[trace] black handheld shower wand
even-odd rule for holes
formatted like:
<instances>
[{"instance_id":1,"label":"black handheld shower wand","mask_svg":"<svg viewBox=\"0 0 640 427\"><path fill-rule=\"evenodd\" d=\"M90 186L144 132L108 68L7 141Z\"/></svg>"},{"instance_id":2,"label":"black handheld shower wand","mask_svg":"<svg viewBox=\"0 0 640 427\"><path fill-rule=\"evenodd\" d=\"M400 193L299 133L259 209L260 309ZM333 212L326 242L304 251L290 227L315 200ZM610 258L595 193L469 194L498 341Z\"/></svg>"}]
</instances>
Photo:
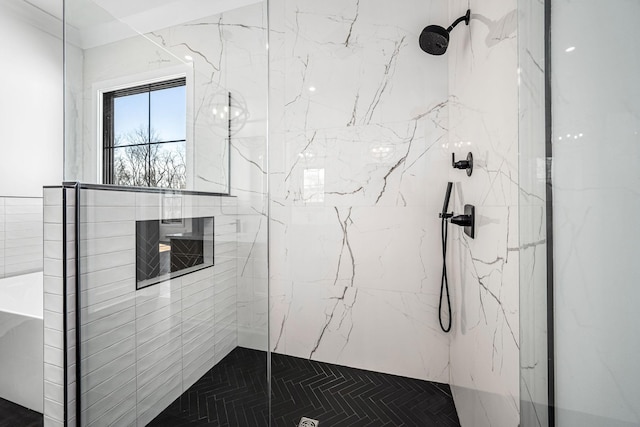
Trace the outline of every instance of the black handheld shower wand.
<instances>
[{"instance_id":1,"label":"black handheld shower wand","mask_svg":"<svg viewBox=\"0 0 640 427\"><path fill-rule=\"evenodd\" d=\"M448 226L447 219L451 218L453 214L447 212L449 205L453 182L448 182L443 205L442 211L439 216L442 220L441 225L442 250L443 264L439 302L439 320L441 328L444 332L448 332L451 330L452 322L452 313L446 266L446 252L447 248ZM442 301L445 293L448 312L448 326L445 327L442 314Z\"/></svg>"},{"instance_id":2,"label":"black handheld shower wand","mask_svg":"<svg viewBox=\"0 0 640 427\"><path fill-rule=\"evenodd\" d=\"M445 196L442 211L440 215L438 216L441 218L446 219L452 216L452 214L448 214L447 212L450 200L451 193L452 189L452 182L448 182Z\"/></svg>"},{"instance_id":3,"label":"black handheld shower wand","mask_svg":"<svg viewBox=\"0 0 640 427\"><path fill-rule=\"evenodd\" d=\"M443 264L439 302L439 310L438 310L440 326L444 332L450 332L452 324L452 313L447 273L446 260L448 233L448 221L454 224L464 227L464 231L470 238L475 238L475 207L472 205L464 205L464 214L458 215L448 212L453 182L448 182L443 205L442 212L438 215L441 219L441 228L442 248ZM442 314L442 302L445 294L448 314L448 325L445 327Z\"/></svg>"}]
</instances>

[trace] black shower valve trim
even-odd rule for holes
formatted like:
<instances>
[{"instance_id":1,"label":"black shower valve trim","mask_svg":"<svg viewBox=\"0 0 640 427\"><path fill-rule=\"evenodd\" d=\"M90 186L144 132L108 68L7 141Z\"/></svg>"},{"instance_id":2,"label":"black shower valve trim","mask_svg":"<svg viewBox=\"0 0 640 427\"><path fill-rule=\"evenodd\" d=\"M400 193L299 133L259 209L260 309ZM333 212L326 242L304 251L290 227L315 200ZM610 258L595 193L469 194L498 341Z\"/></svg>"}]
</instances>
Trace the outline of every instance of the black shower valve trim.
<instances>
[{"instance_id":1,"label":"black shower valve trim","mask_svg":"<svg viewBox=\"0 0 640 427\"><path fill-rule=\"evenodd\" d=\"M467 174L467 176L471 176L473 171L473 156L471 152L469 152L465 160L460 160L456 162L455 157L455 153L452 153L452 167L458 169L465 169Z\"/></svg>"},{"instance_id":2,"label":"black shower valve trim","mask_svg":"<svg viewBox=\"0 0 640 427\"><path fill-rule=\"evenodd\" d=\"M453 224L463 227L464 233L468 236L473 239L475 238L475 206L467 204L464 207L464 214L454 216L453 214L449 221Z\"/></svg>"}]
</instances>

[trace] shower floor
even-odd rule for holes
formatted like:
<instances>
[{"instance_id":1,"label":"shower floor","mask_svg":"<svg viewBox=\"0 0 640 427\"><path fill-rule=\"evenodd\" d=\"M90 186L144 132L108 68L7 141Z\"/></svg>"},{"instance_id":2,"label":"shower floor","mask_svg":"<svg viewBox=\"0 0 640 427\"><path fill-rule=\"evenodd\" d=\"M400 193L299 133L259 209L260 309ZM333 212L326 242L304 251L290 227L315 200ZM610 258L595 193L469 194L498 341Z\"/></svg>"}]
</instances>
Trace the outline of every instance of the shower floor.
<instances>
[{"instance_id":1,"label":"shower floor","mask_svg":"<svg viewBox=\"0 0 640 427\"><path fill-rule=\"evenodd\" d=\"M43 426L43 416L41 413L34 411L1 398L0 399L0 427L39 427Z\"/></svg>"},{"instance_id":2,"label":"shower floor","mask_svg":"<svg viewBox=\"0 0 640 427\"><path fill-rule=\"evenodd\" d=\"M272 426L296 427L302 416L318 420L321 427L388 426L460 426L448 385L424 381L367 371L277 354L272 354ZM184 426L267 426L268 416L266 370L266 353L238 347L204 376L149 424L149 426L177 427Z\"/></svg>"}]
</instances>

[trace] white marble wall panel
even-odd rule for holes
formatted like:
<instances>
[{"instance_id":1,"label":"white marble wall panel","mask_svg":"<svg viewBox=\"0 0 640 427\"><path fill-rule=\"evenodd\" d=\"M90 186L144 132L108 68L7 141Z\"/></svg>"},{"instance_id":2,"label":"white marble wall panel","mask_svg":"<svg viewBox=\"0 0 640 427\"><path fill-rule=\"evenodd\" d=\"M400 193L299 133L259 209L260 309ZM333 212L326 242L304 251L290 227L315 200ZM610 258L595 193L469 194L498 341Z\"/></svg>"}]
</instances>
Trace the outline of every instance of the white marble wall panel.
<instances>
[{"instance_id":1,"label":"white marble wall panel","mask_svg":"<svg viewBox=\"0 0 640 427\"><path fill-rule=\"evenodd\" d=\"M447 19L446 5L409 0L400 4L385 2L283 0L270 2L270 197L271 348L276 352L366 369L448 383L449 338L439 330L437 312L441 256L438 214L446 185L450 159L443 147L447 141L447 61L424 54L417 45L418 35L427 22Z\"/></svg>"},{"instance_id":2,"label":"white marble wall panel","mask_svg":"<svg viewBox=\"0 0 640 427\"><path fill-rule=\"evenodd\" d=\"M434 324L434 316L437 322L437 295L307 283L301 284L273 281L271 291L274 310L272 317L272 345L275 352L369 370L446 383L448 379L448 339Z\"/></svg>"},{"instance_id":3,"label":"white marble wall panel","mask_svg":"<svg viewBox=\"0 0 640 427\"><path fill-rule=\"evenodd\" d=\"M433 77L433 86L444 83L436 78L443 69L443 61L427 70L428 60L422 55L415 41L426 19L438 20L447 10L434 3L409 1L401 7L388 2L327 1L320 4L306 0L284 2L284 49L286 54L276 59L286 71L286 83L284 87L286 111L284 128L290 130L307 130L406 121L420 115L431 108L433 99L438 97L438 92L424 82ZM283 30L274 27L274 32Z\"/></svg>"},{"instance_id":4,"label":"white marble wall panel","mask_svg":"<svg viewBox=\"0 0 640 427\"><path fill-rule=\"evenodd\" d=\"M225 48L228 54L222 67L225 72L225 86L231 90L233 102L245 109L244 119L232 122L231 155L231 191L238 199L238 254L237 271L238 283L238 335L239 345L264 351L268 350L268 286L267 263L267 134L267 71L268 67L266 22L267 2L260 3L226 12L222 16L221 23L225 37Z\"/></svg>"},{"instance_id":5,"label":"white marble wall panel","mask_svg":"<svg viewBox=\"0 0 640 427\"><path fill-rule=\"evenodd\" d=\"M30 197L0 197L0 278L14 276L42 270L43 266L43 259L42 255L43 249L43 205L42 198Z\"/></svg>"},{"instance_id":6,"label":"white marble wall panel","mask_svg":"<svg viewBox=\"0 0 640 427\"><path fill-rule=\"evenodd\" d=\"M287 132L283 147L285 168L283 188L276 195L281 202L297 206L316 205L338 206L423 206L433 199L433 193L438 190L434 183L431 194L425 191L423 184L437 179L430 163L443 160L441 146L445 133L438 122L445 116L438 108L430 113L422 120L348 127L333 129L317 129L305 132ZM316 178L317 174L321 174L321 178ZM434 167L440 171L444 168Z\"/></svg>"},{"instance_id":7,"label":"white marble wall panel","mask_svg":"<svg viewBox=\"0 0 640 427\"><path fill-rule=\"evenodd\" d=\"M146 425L185 390L237 345L236 322L236 256L235 199L209 196L182 195L183 216L214 216L216 223L214 240L215 266L136 291L135 220L162 218L162 194L82 189L80 216L82 220L80 240L81 268L82 410L83 424L92 426L111 425ZM45 213L45 245L47 252L45 269L45 364L61 369L51 361L60 360L62 326L52 324L56 319L60 320L62 280L61 208L60 188L45 194ZM61 423L61 409L54 405L60 398L52 393L50 408L45 405L45 418ZM45 374L45 389L49 393L64 392L62 386ZM67 213L71 219L75 213L71 205ZM68 395L75 398L75 389L69 388Z\"/></svg>"},{"instance_id":8,"label":"white marble wall panel","mask_svg":"<svg viewBox=\"0 0 640 427\"><path fill-rule=\"evenodd\" d=\"M519 260L518 221L518 92L517 20L516 1L457 1L449 3L449 22L471 9L471 21L469 27L462 24L453 31L447 55L449 62L449 125L448 148L462 158L469 151L474 153L474 169L472 177L466 177L462 171L450 170L451 181L457 181L454 189L453 206L456 213L461 213L464 204L476 205L476 236L473 240L464 235L461 228L452 225L450 281L454 308L451 347L450 382L462 426L503 426L514 427L519 424Z\"/></svg>"},{"instance_id":9,"label":"white marble wall panel","mask_svg":"<svg viewBox=\"0 0 640 427\"><path fill-rule=\"evenodd\" d=\"M228 89L224 87L226 51L223 15L215 15L165 29L155 31L147 35L151 40L166 51L163 55L176 58L181 61L186 57L191 58L186 62L193 68L194 106L193 116L189 118L189 123L193 123L195 149L193 154L189 159L192 163L188 167L191 174L189 188L226 193L229 189L228 173L229 153L227 145L227 132L228 124L226 119L220 119L212 110L220 110L228 104Z\"/></svg>"}]
</instances>

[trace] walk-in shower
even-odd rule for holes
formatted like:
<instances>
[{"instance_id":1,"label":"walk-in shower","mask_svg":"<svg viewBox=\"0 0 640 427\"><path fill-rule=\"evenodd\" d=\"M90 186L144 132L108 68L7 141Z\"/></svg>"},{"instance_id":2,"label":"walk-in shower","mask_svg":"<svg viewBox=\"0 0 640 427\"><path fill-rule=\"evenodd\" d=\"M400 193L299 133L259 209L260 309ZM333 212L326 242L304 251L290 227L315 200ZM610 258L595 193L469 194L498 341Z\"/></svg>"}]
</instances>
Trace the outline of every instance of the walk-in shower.
<instances>
[{"instance_id":1,"label":"walk-in shower","mask_svg":"<svg viewBox=\"0 0 640 427\"><path fill-rule=\"evenodd\" d=\"M120 0L10 0L0 3L0 43L7 60L2 68L0 190L0 425L156 426L197 425L271 426L436 425L473 427L638 426L637 331L614 326L634 323L638 298L633 225L611 222L611 205L631 214L638 209L636 168L620 168L620 160L638 158L638 68L633 43L639 6L632 1L598 7L594 2L493 0L324 0L163 0L139 2ZM605 34L588 31L593 20L620 23Z\"/></svg>"}]
</instances>

